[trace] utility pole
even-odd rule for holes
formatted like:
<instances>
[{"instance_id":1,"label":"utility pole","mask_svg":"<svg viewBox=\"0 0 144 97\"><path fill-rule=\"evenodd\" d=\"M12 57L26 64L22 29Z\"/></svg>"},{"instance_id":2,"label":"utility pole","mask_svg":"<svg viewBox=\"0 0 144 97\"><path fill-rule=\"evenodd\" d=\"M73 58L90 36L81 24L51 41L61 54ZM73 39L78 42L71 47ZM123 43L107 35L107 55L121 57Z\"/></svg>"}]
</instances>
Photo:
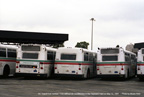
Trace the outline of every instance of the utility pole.
<instances>
[{"instance_id":1,"label":"utility pole","mask_svg":"<svg viewBox=\"0 0 144 97\"><path fill-rule=\"evenodd\" d=\"M91 34L91 50L93 50L93 21L95 21L95 19L93 18L89 19L92 21L92 25Z\"/></svg>"}]
</instances>

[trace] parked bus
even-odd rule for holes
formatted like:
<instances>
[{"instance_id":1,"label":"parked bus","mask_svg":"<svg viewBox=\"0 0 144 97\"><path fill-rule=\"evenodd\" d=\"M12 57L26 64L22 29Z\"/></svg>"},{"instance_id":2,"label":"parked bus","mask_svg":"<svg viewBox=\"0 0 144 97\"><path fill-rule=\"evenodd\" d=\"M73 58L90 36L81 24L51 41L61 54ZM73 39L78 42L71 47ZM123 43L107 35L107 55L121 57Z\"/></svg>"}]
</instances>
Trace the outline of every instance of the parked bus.
<instances>
[{"instance_id":1,"label":"parked bus","mask_svg":"<svg viewBox=\"0 0 144 97\"><path fill-rule=\"evenodd\" d=\"M137 76L140 80L144 80L144 48L142 48L138 51L137 56Z\"/></svg>"},{"instance_id":2,"label":"parked bus","mask_svg":"<svg viewBox=\"0 0 144 97\"><path fill-rule=\"evenodd\" d=\"M44 77L50 77L50 75L54 73L54 63L56 51L56 49L48 47L44 46L46 45L31 44L33 45L28 44L25 44L21 45L18 49L17 61L16 68L16 76L29 77L27 76Z\"/></svg>"},{"instance_id":3,"label":"parked bus","mask_svg":"<svg viewBox=\"0 0 144 97\"><path fill-rule=\"evenodd\" d=\"M61 47L63 48L59 48L56 53L55 71L55 73L58 77L62 76L69 77L73 77L88 78L96 75L96 53L85 49L79 48L67 48Z\"/></svg>"},{"instance_id":4,"label":"parked bus","mask_svg":"<svg viewBox=\"0 0 144 97\"><path fill-rule=\"evenodd\" d=\"M0 75L1 75L5 77L11 76L15 74L16 60L17 51L17 47L12 45L4 45L0 44Z\"/></svg>"},{"instance_id":5,"label":"parked bus","mask_svg":"<svg viewBox=\"0 0 144 97\"><path fill-rule=\"evenodd\" d=\"M119 77L128 78L134 76L136 73L136 55L133 53L129 51L127 51L122 48L117 47L115 48L102 48L98 50L97 57L98 55L97 62L97 77L103 78L104 77Z\"/></svg>"}]
</instances>

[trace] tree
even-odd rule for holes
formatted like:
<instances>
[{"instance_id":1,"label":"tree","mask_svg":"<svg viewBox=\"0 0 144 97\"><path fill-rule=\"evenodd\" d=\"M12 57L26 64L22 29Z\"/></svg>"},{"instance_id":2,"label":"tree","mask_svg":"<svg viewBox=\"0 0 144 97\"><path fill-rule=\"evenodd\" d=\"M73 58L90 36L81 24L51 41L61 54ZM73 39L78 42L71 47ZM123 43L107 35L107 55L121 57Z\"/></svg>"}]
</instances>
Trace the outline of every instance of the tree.
<instances>
[{"instance_id":1,"label":"tree","mask_svg":"<svg viewBox=\"0 0 144 97\"><path fill-rule=\"evenodd\" d=\"M77 42L76 46L75 47L83 48L88 49L88 47L89 43L84 41L82 42Z\"/></svg>"},{"instance_id":2,"label":"tree","mask_svg":"<svg viewBox=\"0 0 144 97\"><path fill-rule=\"evenodd\" d=\"M50 44L49 46L53 47L54 48L64 47L64 44L62 43L60 44Z\"/></svg>"}]
</instances>

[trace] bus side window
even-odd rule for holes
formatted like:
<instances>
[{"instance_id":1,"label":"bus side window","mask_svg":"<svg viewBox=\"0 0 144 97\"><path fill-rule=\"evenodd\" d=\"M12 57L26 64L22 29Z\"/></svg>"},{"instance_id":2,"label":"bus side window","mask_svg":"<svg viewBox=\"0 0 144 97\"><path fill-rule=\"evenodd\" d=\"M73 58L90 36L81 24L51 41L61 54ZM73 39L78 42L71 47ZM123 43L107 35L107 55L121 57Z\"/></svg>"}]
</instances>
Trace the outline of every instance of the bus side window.
<instances>
[{"instance_id":1,"label":"bus side window","mask_svg":"<svg viewBox=\"0 0 144 97\"><path fill-rule=\"evenodd\" d=\"M127 53L125 53L125 60L126 62L130 62L130 55Z\"/></svg>"},{"instance_id":2,"label":"bus side window","mask_svg":"<svg viewBox=\"0 0 144 97\"><path fill-rule=\"evenodd\" d=\"M56 53L57 52L53 52L53 57L55 61Z\"/></svg>"},{"instance_id":3,"label":"bus side window","mask_svg":"<svg viewBox=\"0 0 144 97\"><path fill-rule=\"evenodd\" d=\"M88 61L88 53L84 53L84 61Z\"/></svg>"},{"instance_id":4,"label":"bus side window","mask_svg":"<svg viewBox=\"0 0 144 97\"><path fill-rule=\"evenodd\" d=\"M94 54L90 53L88 59L88 61L93 61L93 55Z\"/></svg>"},{"instance_id":5,"label":"bus side window","mask_svg":"<svg viewBox=\"0 0 144 97\"><path fill-rule=\"evenodd\" d=\"M16 58L16 50L12 49L8 49L7 51L8 53L8 57L15 58Z\"/></svg>"},{"instance_id":6,"label":"bus side window","mask_svg":"<svg viewBox=\"0 0 144 97\"><path fill-rule=\"evenodd\" d=\"M97 54L95 54L95 59L97 59Z\"/></svg>"},{"instance_id":7,"label":"bus side window","mask_svg":"<svg viewBox=\"0 0 144 97\"><path fill-rule=\"evenodd\" d=\"M47 54L47 60L54 60L54 52L50 51L48 51Z\"/></svg>"},{"instance_id":8,"label":"bus side window","mask_svg":"<svg viewBox=\"0 0 144 97\"><path fill-rule=\"evenodd\" d=\"M125 61L128 62L130 61L128 56L125 56Z\"/></svg>"},{"instance_id":9,"label":"bus side window","mask_svg":"<svg viewBox=\"0 0 144 97\"><path fill-rule=\"evenodd\" d=\"M134 62L135 60L135 56L133 55L131 55L131 58Z\"/></svg>"},{"instance_id":10,"label":"bus side window","mask_svg":"<svg viewBox=\"0 0 144 97\"><path fill-rule=\"evenodd\" d=\"M6 48L0 48L0 57L6 57Z\"/></svg>"}]
</instances>

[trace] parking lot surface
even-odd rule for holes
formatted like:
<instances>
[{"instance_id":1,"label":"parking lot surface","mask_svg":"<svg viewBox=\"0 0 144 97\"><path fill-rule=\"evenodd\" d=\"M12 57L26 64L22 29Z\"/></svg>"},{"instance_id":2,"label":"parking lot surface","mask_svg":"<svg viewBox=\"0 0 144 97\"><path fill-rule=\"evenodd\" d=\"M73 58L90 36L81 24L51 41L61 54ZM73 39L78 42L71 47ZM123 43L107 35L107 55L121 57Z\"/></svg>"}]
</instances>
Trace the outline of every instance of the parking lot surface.
<instances>
[{"instance_id":1,"label":"parking lot surface","mask_svg":"<svg viewBox=\"0 0 144 97\"><path fill-rule=\"evenodd\" d=\"M110 96L117 97L144 97L144 81L139 81L139 79L137 78L132 78L127 80L109 79L105 79L93 78L85 80L74 79L68 78L51 78L47 79L29 78L25 78L12 77L8 78L0 78L0 97L64 97L62 96L69 97L108 97L106 96L112 97Z\"/></svg>"}]
</instances>

